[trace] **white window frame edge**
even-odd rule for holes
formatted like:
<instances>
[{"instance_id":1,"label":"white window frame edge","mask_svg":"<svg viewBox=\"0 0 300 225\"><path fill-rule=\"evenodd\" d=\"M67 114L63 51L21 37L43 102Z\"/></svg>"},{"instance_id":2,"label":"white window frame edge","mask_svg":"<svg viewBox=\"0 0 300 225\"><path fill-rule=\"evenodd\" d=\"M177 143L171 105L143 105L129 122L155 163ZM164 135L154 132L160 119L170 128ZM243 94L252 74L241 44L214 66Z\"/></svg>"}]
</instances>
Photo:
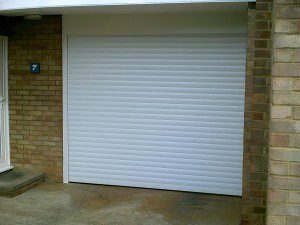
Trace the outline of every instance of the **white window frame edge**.
<instances>
[{"instance_id":1,"label":"white window frame edge","mask_svg":"<svg viewBox=\"0 0 300 225\"><path fill-rule=\"evenodd\" d=\"M64 17L62 17L62 62L63 68L62 72L63 82L62 81L63 89L63 183L69 183L69 147L68 116L68 36L65 32L64 25Z\"/></svg>"},{"instance_id":2,"label":"white window frame edge","mask_svg":"<svg viewBox=\"0 0 300 225\"><path fill-rule=\"evenodd\" d=\"M1 147L4 152L4 166L0 168L0 173L12 169L13 167L10 163L10 148L9 127L9 118L8 89L8 42L7 37L3 36L1 36L3 39L3 57L4 61L3 70L3 90L4 96L3 111L3 115L1 119L3 119L2 129L3 129L1 137L3 140L1 144L2 145Z\"/></svg>"}]
</instances>

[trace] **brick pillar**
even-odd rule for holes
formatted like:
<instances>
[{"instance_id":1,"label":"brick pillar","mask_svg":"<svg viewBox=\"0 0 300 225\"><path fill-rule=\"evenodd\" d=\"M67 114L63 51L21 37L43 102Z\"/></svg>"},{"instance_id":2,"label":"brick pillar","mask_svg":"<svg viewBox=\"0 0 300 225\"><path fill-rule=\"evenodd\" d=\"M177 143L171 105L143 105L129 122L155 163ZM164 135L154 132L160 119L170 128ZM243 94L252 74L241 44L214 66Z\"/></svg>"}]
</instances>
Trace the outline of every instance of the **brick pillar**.
<instances>
[{"instance_id":1,"label":"brick pillar","mask_svg":"<svg viewBox=\"0 0 300 225\"><path fill-rule=\"evenodd\" d=\"M271 47L272 11L273 5L272 0L262 0L254 4L250 4L248 11L248 36L247 57L245 107L244 148L243 188L243 198L242 221L242 225L264 225L265 221L267 186L268 150L269 124L270 115L269 111L270 97L271 55Z\"/></svg>"},{"instance_id":2,"label":"brick pillar","mask_svg":"<svg viewBox=\"0 0 300 225\"><path fill-rule=\"evenodd\" d=\"M62 22L60 16L43 16L41 20L26 20L22 17L10 18L10 26L8 47L9 91L10 135L11 157L12 164L16 167L32 169L32 170L44 172L51 181L62 182L62 140L63 142L62 127ZM40 74L31 74L29 68L30 62L38 62L41 66L41 70Z\"/></svg>"},{"instance_id":3,"label":"brick pillar","mask_svg":"<svg viewBox=\"0 0 300 225\"><path fill-rule=\"evenodd\" d=\"M276 0L274 9L275 13L274 18L274 44L272 74L272 91L270 140L268 196L267 219L267 225L300 225L300 32L300 0Z\"/></svg>"}]
</instances>

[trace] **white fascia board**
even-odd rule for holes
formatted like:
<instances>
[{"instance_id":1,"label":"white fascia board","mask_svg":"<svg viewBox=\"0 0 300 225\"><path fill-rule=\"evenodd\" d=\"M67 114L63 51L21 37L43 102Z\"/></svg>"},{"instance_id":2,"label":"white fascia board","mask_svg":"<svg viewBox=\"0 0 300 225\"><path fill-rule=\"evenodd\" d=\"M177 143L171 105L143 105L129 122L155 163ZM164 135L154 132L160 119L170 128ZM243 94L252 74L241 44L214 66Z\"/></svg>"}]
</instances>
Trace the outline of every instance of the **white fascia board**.
<instances>
[{"instance_id":1,"label":"white fascia board","mask_svg":"<svg viewBox=\"0 0 300 225\"><path fill-rule=\"evenodd\" d=\"M45 0L4 0L0 0L0 11L22 10L27 9L41 9L54 8L69 7L102 6L125 5L131 5L154 4L170 4L191 3L211 3L224 2L222 3L229 2L233 3L244 2L251 2L251 1L255 2L255 0Z\"/></svg>"}]
</instances>

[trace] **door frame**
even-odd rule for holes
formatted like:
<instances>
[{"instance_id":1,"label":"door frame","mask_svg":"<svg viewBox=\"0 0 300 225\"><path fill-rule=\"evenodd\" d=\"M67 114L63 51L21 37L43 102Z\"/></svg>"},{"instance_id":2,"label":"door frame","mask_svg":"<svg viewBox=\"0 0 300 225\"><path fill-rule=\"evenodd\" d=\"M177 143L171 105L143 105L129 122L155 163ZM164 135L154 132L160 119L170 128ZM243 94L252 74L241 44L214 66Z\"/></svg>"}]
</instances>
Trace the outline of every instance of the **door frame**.
<instances>
[{"instance_id":1,"label":"door frame","mask_svg":"<svg viewBox=\"0 0 300 225\"><path fill-rule=\"evenodd\" d=\"M3 62L0 62L1 63L3 63L3 99L4 99L0 104L2 104L3 109L2 110L2 115L0 118L1 121L0 126L1 131L2 129L1 136L1 148L3 152L3 157L0 161L0 173L9 170L13 168L10 163L10 152L9 131L9 123L8 92L8 44L7 37L3 36L0 36L0 41L2 41L3 45L3 49L0 49L1 52L2 50L3 56Z\"/></svg>"},{"instance_id":2,"label":"door frame","mask_svg":"<svg viewBox=\"0 0 300 225\"><path fill-rule=\"evenodd\" d=\"M62 74L63 94L63 183L69 183L69 140L68 135L69 137L68 122L68 35L64 33L64 22L62 23L63 28L62 41ZM64 18L62 20L64 21Z\"/></svg>"}]
</instances>

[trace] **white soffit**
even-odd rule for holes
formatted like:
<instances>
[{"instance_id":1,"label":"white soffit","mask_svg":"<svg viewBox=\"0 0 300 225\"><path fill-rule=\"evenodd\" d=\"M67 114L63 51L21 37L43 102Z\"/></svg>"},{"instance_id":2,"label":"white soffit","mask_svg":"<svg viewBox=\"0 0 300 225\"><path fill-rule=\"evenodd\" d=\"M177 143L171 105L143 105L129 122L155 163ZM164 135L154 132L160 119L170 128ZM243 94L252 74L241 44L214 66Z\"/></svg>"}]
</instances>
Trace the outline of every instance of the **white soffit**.
<instances>
[{"instance_id":1,"label":"white soffit","mask_svg":"<svg viewBox=\"0 0 300 225\"><path fill-rule=\"evenodd\" d=\"M146 12L169 12L208 11L228 11L232 12L245 10L248 2L252 0L100 0L102 1L96 0L50 0L46 1L42 0L34 0L30 1L18 0L0 0L0 15L10 15L12 16L28 14L60 14L73 15L91 13L123 13Z\"/></svg>"}]
</instances>

